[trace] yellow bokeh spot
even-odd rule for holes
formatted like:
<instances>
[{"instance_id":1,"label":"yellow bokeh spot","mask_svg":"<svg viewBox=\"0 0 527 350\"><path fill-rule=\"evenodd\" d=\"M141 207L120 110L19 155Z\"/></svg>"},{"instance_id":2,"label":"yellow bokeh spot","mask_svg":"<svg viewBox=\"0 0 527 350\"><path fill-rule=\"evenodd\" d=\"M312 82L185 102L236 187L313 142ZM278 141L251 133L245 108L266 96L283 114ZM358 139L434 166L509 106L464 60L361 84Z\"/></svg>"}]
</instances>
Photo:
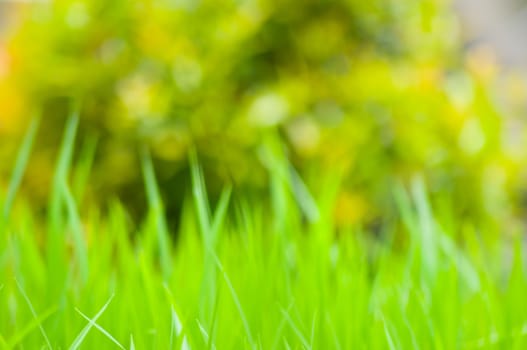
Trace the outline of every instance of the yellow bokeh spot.
<instances>
[{"instance_id":1,"label":"yellow bokeh spot","mask_svg":"<svg viewBox=\"0 0 527 350\"><path fill-rule=\"evenodd\" d=\"M347 226L359 223L362 220L366 217L368 206L366 201L362 195L345 191L340 193L337 199L334 215L335 215L335 220L338 226Z\"/></svg>"}]
</instances>

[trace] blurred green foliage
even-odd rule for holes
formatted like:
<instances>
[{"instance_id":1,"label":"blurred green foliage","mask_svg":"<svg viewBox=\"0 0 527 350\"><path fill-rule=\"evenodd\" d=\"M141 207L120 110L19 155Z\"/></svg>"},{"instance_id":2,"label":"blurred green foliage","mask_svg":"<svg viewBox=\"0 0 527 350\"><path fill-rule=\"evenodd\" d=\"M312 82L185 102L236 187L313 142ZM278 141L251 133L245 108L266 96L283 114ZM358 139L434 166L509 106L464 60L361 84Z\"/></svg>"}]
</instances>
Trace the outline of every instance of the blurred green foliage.
<instances>
[{"instance_id":1,"label":"blurred green foliage","mask_svg":"<svg viewBox=\"0 0 527 350\"><path fill-rule=\"evenodd\" d=\"M187 153L195 147L203 163L212 195L230 182L243 191L254 193L267 186L267 170L261 156L269 140L278 137L291 161L315 192L323 190L320 174L339 171L346 190L341 193L335 213L340 224L371 223L390 214L386 199L395 181L408 181L416 173L424 174L439 204L450 197L461 216L502 218L517 211L523 182L522 162L525 146L523 125L513 127L516 138L509 135L511 121L500 115L490 92L497 70L490 54L482 50L461 54L459 24L447 0L259 0L227 0L87 1L60 0L16 7L18 22L9 30L0 55L0 133L6 142L1 146L2 171L8 173L15 143L31 116L42 113L42 125L25 188L34 196L44 198L51 181L52 168L65 120L74 101L81 101L79 149L88 159L96 141L90 197L97 200L116 193L131 205L144 201L138 151L146 145L152 151L167 201L175 212L188 184Z\"/></svg>"}]
</instances>

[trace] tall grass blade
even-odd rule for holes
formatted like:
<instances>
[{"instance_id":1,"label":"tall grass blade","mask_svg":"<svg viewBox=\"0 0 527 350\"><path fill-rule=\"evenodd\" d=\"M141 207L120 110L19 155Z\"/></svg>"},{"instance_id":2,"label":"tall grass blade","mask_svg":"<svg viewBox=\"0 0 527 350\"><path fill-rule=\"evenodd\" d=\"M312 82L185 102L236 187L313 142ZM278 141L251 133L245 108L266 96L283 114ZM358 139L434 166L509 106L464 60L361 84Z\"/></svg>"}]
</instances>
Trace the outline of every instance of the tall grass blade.
<instances>
[{"instance_id":1,"label":"tall grass blade","mask_svg":"<svg viewBox=\"0 0 527 350\"><path fill-rule=\"evenodd\" d=\"M97 313L94 317L90 319L90 321L81 331L72 343L70 347L69 348L70 350L74 350L78 349L88 334L90 330L94 327L95 323L105 311L115 296L112 294L105 304L103 306Z\"/></svg>"},{"instance_id":2,"label":"tall grass blade","mask_svg":"<svg viewBox=\"0 0 527 350\"><path fill-rule=\"evenodd\" d=\"M68 180L68 176L72 161L75 144L76 135L79 122L79 111L75 108L67 121L63 137L61 146L60 146L58 159L54 174L50 202L48 222L49 226L48 230L51 234L51 239L54 239L53 235L56 235L60 231L61 225L61 209L62 187Z\"/></svg>"},{"instance_id":3,"label":"tall grass blade","mask_svg":"<svg viewBox=\"0 0 527 350\"><path fill-rule=\"evenodd\" d=\"M58 307L51 307L45 311L40 314L35 320L35 318L27 325L18 332L11 337L7 342L7 349L14 349L18 345L36 328L41 326L43 322L47 320L52 315L57 312Z\"/></svg>"},{"instance_id":4,"label":"tall grass blade","mask_svg":"<svg viewBox=\"0 0 527 350\"><path fill-rule=\"evenodd\" d=\"M245 313L239 298L231 281L226 271L218 258L214 254L215 261L231 294L232 298L234 302L243 324L245 330L246 336L250 343L252 348L255 348L256 344L255 344L251 329Z\"/></svg>"},{"instance_id":5,"label":"tall grass blade","mask_svg":"<svg viewBox=\"0 0 527 350\"><path fill-rule=\"evenodd\" d=\"M83 313L77 308L75 310L85 319L88 321L90 325L91 325L98 330L115 344L121 349L125 350L125 347L118 342L111 334L92 319L87 316Z\"/></svg>"},{"instance_id":6,"label":"tall grass blade","mask_svg":"<svg viewBox=\"0 0 527 350\"><path fill-rule=\"evenodd\" d=\"M0 222L0 233L2 233L4 228L8 221L15 198L21 184L23 176L26 170L35 138L37 133L40 122L40 118L34 118L31 122L23 139L22 144L18 153L13 171L2 211L2 216Z\"/></svg>"},{"instance_id":7,"label":"tall grass blade","mask_svg":"<svg viewBox=\"0 0 527 350\"><path fill-rule=\"evenodd\" d=\"M68 181L68 176L71 165L77 129L79 122L79 111L78 106L74 106L70 116L67 121L59 153L57 164L55 170L48 208L48 212L47 225L48 225L46 243L48 270L50 274L50 287L48 292L53 298L58 299L63 290L65 283L65 276L67 272L66 242L64 232L63 193L63 187Z\"/></svg>"},{"instance_id":8,"label":"tall grass blade","mask_svg":"<svg viewBox=\"0 0 527 350\"><path fill-rule=\"evenodd\" d=\"M394 340L388 328L388 324L387 324L386 320L382 323L384 323L384 331L388 345L389 349L392 350L398 350L398 348L395 344Z\"/></svg>"},{"instance_id":9,"label":"tall grass blade","mask_svg":"<svg viewBox=\"0 0 527 350\"><path fill-rule=\"evenodd\" d=\"M292 319L289 313L289 312L282 308L281 307L281 311L285 319L293 331L297 336L301 343L305 349L311 349L311 346L307 339L304 335L303 333L298 327Z\"/></svg>"},{"instance_id":10,"label":"tall grass blade","mask_svg":"<svg viewBox=\"0 0 527 350\"><path fill-rule=\"evenodd\" d=\"M148 151L144 149L142 156L142 164L145 186L146 187L149 209L154 217L156 223L156 227L161 266L163 274L165 280L170 277L172 269L172 261L170 249L170 242L168 236L168 230L164 212L163 205L156 178L152 160Z\"/></svg>"},{"instance_id":11,"label":"tall grass blade","mask_svg":"<svg viewBox=\"0 0 527 350\"><path fill-rule=\"evenodd\" d=\"M207 344L207 349L211 349L216 350L216 347L212 341L211 337L208 333L204 326L203 326L199 320L196 320L199 329L201 334L202 334L204 342Z\"/></svg>"},{"instance_id":12,"label":"tall grass blade","mask_svg":"<svg viewBox=\"0 0 527 350\"><path fill-rule=\"evenodd\" d=\"M201 231L203 238L207 245L212 244L211 229L210 231L211 225L210 223L211 219L209 204L206 190L203 178L202 170L199 164L196 152L191 150L189 157L191 172L192 188L192 192Z\"/></svg>"},{"instance_id":13,"label":"tall grass blade","mask_svg":"<svg viewBox=\"0 0 527 350\"><path fill-rule=\"evenodd\" d=\"M20 292L24 298L36 322L37 321L38 322L38 326L43 337L49 350L53 349L52 348L51 343L46 332L43 327L41 321L39 323L39 317L36 312L28 296L17 279L15 281Z\"/></svg>"},{"instance_id":14,"label":"tall grass blade","mask_svg":"<svg viewBox=\"0 0 527 350\"><path fill-rule=\"evenodd\" d=\"M133 336L131 333L130 338L130 350L135 350L135 345Z\"/></svg>"},{"instance_id":15,"label":"tall grass blade","mask_svg":"<svg viewBox=\"0 0 527 350\"><path fill-rule=\"evenodd\" d=\"M88 264L88 256L82 223L77 208L74 198L66 183L63 187L63 194L66 205L69 218L72 229L75 253L80 272L81 280L85 283L88 278L89 269Z\"/></svg>"},{"instance_id":16,"label":"tall grass blade","mask_svg":"<svg viewBox=\"0 0 527 350\"><path fill-rule=\"evenodd\" d=\"M421 252L421 262L423 270L423 278L428 279L429 283L431 279L433 280L437 272L438 260L438 252L437 233L435 229L435 223L427 196L427 191L422 177L415 177L412 183L412 190L413 198L415 202L419 221L419 225Z\"/></svg>"},{"instance_id":17,"label":"tall grass blade","mask_svg":"<svg viewBox=\"0 0 527 350\"><path fill-rule=\"evenodd\" d=\"M78 203L82 203L82 202L89 179L90 175L95 159L96 152L98 139L95 137L88 137L81 148L81 152L79 156L79 160L77 163L73 172L72 189L72 193L74 197Z\"/></svg>"}]
</instances>

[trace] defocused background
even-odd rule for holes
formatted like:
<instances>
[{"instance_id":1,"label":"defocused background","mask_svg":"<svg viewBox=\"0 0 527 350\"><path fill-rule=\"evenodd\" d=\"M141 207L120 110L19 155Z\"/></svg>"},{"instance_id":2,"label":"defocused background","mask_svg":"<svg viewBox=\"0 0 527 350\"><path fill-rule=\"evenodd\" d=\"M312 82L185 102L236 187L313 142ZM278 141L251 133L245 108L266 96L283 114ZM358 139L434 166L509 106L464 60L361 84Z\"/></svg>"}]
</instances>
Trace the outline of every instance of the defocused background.
<instances>
[{"instance_id":1,"label":"defocused background","mask_svg":"<svg viewBox=\"0 0 527 350\"><path fill-rule=\"evenodd\" d=\"M421 173L426 179L437 206L454 206L460 219L467 218L518 225L523 220L527 191L525 119L527 47L520 40L527 29L527 13L521 1L443 0L250 0L52 1L4 1L0 1L0 182L5 188L20 140L31 118L39 114L42 119L36 150L24 183L25 195L44 207L64 125L75 104L79 103L81 120L76 158L94 159L85 202L102 203L112 195L121 198L135 215L141 215L145 204L139 153L146 146L152 153L170 216L176 217L188 188L188 151L195 148L203 164L212 198L227 184L233 184L236 191L264 198L269 170L262 155L269 139L280 139L287 156L314 192L324 191L321 176L338 171L343 177L335 214L338 225L376 225L392 215L391 193L393 185Z\"/></svg>"},{"instance_id":2,"label":"defocused background","mask_svg":"<svg viewBox=\"0 0 527 350\"><path fill-rule=\"evenodd\" d=\"M527 47L523 44L523 40L527 31L527 2L523 0L503 0L499 1L487 0L455 0L454 7L460 15L464 36L468 46L487 45L493 49L498 57L501 64L507 66L520 67L525 69L527 65Z\"/></svg>"}]
</instances>

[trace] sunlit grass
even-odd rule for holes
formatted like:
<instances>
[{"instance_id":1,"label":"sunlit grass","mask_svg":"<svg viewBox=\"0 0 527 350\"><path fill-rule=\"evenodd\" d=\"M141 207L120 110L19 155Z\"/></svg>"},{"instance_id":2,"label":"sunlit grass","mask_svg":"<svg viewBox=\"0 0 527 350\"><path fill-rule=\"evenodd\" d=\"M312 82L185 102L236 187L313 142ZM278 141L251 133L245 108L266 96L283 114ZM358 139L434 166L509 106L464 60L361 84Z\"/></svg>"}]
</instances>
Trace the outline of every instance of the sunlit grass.
<instances>
[{"instance_id":1,"label":"sunlit grass","mask_svg":"<svg viewBox=\"0 0 527 350\"><path fill-rule=\"evenodd\" d=\"M339 182L331 180L323 194L312 195L283 157L271 147L261 155L272 173L269 201L257 202L235 197L228 187L213 207L207 198L206 185L196 154L191 154L192 188L181 215L179 232L169 232L153 166L147 151L143 152L143 171L150 214L139 228L133 227L123 206L117 200L104 209L79 209L79 192L71 190L71 167L77 120L74 115L67 126L55 176L45 223L17 193L29 156L37 125L29 129L13 171L11 185L1 201L0 286L0 348L169 349L317 349L416 349L420 348L457 349L497 348L522 349L527 345L527 308L524 302L526 287L522 242L508 242L503 238L487 243L475 228L446 233L430 206L424 183L417 178L408 188L399 187L391 194L399 207L398 223L377 238L357 227L337 230L333 218L334 194ZM87 172L90 166L78 166Z\"/></svg>"}]
</instances>

